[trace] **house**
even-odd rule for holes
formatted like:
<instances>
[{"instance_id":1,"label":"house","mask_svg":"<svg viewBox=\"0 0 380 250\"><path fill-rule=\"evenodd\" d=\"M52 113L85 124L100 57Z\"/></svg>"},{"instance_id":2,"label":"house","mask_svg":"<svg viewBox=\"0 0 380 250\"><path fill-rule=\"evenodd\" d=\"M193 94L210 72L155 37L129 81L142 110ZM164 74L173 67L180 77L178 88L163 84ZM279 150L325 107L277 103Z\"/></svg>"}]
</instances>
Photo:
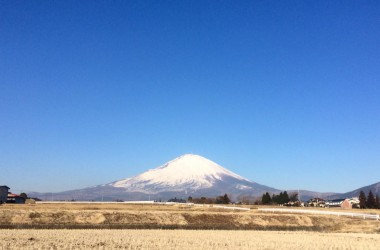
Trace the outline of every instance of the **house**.
<instances>
[{"instance_id":1,"label":"house","mask_svg":"<svg viewBox=\"0 0 380 250\"><path fill-rule=\"evenodd\" d=\"M9 192L7 197L7 201L5 202L9 203L20 204L24 204L25 202L25 198L23 197Z\"/></svg>"},{"instance_id":2,"label":"house","mask_svg":"<svg viewBox=\"0 0 380 250\"><path fill-rule=\"evenodd\" d=\"M341 208L346 209L352 209L352 205L349 200L350 199L346 199L342 202L341 207Z\"/></svg>"},{"instance_id":3,"label":"house","mask_svg":"<svg viewBox=\"0 0 380 250\"><path fill-rule=\"evenodd\" d=\"M0 204L3 203L5 203L7 201L8 191L10 188L7 186L0 186Z\"/></svg>"},{"instance_id":4,"label":"house","mask_svg":"<svg viewBox=\"0 0 380 250\"><path fill-rule=\"evenodd\" d=\"M335 200L330 200L326 201L326 207L341 207L342 203L347 199L333 199Z\"/></svg>"},{"instance_id":5,"label":"house","mask_svg":"<svg viewBox=\"0 0 380 250\"><path fill-rule=\"evenodd\" d=\"M353 198L340 199L330 200L326 201L326 207L338 207L346 209L359 208L359 201L358 197L351 197Z\"/></svg>"},{"instance_id":6,"label":"house","mask_svg":"<svg viewBox=\"0 0 380 250\"><path fill-rule=\"evenodd\" d=\"M298 207L305 207L305 203L300 201L298 201L292 202L294 201L290 201L288 202L283 204L283 206Z\"/></svg>"},{"instance_id":7,"label":"house","mask_svg":"<svg viewBox=\"0 0 380 250\"><path fill-rule=\"evenodd\" d=\"M325 207L326 203L325 205L325 200L321 198L314 198L310 199L307 203L308 206L313 207Z\"/></svg>"},{"instance_id":8,"label":"house","mask_svg":"<svg viewBox=\"0 0 380 250\"><path fill-rule=\"evenodd\" d=\"M330 200L326 201L326 206L329 207L338 207L346 209L352 209L355 204L359 202L354 198L350 198L352 199L340 199Z\"/></svg>"},{"instance_id":9,"label":"house","mask_svg":"<svg viewBox=\"0 0 380 250\"><path fill-rule=\"evenodd\" d=\"M360 202L358 197L351 197L353 198L349 198L348 200L351 205L352 208L360 208Z\"/></svg>"}]
</instances>

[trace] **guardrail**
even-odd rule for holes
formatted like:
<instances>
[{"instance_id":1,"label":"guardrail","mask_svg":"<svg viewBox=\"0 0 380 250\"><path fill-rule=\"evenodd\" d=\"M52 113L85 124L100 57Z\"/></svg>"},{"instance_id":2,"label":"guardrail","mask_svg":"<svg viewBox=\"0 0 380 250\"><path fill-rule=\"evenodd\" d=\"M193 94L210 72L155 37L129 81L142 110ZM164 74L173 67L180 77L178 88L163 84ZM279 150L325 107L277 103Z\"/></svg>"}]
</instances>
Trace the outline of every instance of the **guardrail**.
<instances>
[{"instance_id":1,"label":"guardrail","mask_svg":"<svg viewBox=\"0 0 380 250\"><path fill-rule=\"evenodd\" d=\"M219 208L233 210L237 210L250 211L250 208L236 207L226 206L214 205L211 207L215 208Z\"/></svg>"},{"instance_id":2,"label":"guardrail","mask_svg":"<svg viewBox=\"0 0 380 250\"><path fill-rule=\"evenodd\" d=\"M201 204L189 203L167 202L143 201L125 201L121 202L111 201L62 201L38 201L35 203L44 204L140 204L161 205L176 205L176 204L180 205L193 206L211 208L215 208L233 210L250 211L250 208L237 207L233 206L225 206L209 204Z\"/></svg>"},{"instance_id":3,"label":"guardrail","mask_svg":"<svg viewBox=\"0 0 380 250\"><path fill-rule=\"evenodd\" d=\"M122 204L126 202L108 201L36 201L36 204Z\"/></svg>"},{"instance_id":4,"label":"guardrail","mask_svg":"<svg viewBox=\"0 0 380 250\"><path fill-rule=\"evenodd\" d=\"M366 219L372 219L379 220L380 218L379 214L373 214L353 213L344 212L326 211L313 210L297 209L292 209L274 208L258 208L259 211L268 212L273 212L271 213L278 212L297 213L319 214L330 215L345 216L352 217L356 217Z\"/></svg>"},{"instance_id":5,"label":"guardrail","mask_svg":"<svg viewBox=\"0 0 380 250\"><path fill-rule=\"evenodd\" d=\"M252 209L248 208L239 207L231 206L225 206L210 204L202 204L188 203L184 203L184 205L193 206L203 207L212 208L218 208L222 209L235 210L250 211Z\"/></svg>"}]
</instances>

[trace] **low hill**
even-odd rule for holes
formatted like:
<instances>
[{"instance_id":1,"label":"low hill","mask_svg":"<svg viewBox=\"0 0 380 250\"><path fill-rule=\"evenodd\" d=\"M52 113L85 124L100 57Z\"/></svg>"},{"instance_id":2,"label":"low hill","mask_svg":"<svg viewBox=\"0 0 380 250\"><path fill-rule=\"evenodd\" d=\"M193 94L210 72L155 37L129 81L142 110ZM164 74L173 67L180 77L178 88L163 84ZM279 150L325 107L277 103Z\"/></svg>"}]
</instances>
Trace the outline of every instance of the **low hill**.
<instances>
[{"instance_id":1,"label":"low hill","mask_svg":"<svg viewBox=\"0 0 380 250\"><path fill-rule=\"evenodd\" d=\"M362 187L346 193L338 194L331 195L332 198L337 198L341 199L355 197L359 197L359 195L360 191L364 191L367 196L370 190L376 195L376 194L380 195L380 182L378 182L367 186Z\"/></svg>"}]
</instances>

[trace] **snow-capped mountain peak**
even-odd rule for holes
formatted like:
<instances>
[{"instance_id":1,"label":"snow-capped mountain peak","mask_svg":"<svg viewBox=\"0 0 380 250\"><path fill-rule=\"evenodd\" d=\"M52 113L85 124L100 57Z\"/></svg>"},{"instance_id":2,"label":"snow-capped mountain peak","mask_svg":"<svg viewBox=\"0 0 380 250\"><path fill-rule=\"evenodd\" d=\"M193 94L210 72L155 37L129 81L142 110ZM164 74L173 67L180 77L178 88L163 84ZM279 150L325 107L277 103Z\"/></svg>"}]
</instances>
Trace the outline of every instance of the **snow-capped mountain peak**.
<instances>
[{"instance_id":1,"label":"snow-capped mountain peak","mask_svg":"<svg viewBox=\"0 0 380 250\"><path fill-rule=\"evenodd\" d=\"M162 191L167 189L179 191L185 189L196 190L202 188L209 188L213 186L213 184L224 179L229 178L235 179L239 181L248 181L248 180L224 168L212 161L198 155L186 154L166 163L161 166L143 173L132 178L129 178L109 184L115 187L124 188L128 191L142 192L147 191L153 192Z\"/></svg>"},{"instance_id":2,"label":"snow-capped mountain peak","mask_svg":"<svg viewBox=\"0 0 380 250\"><path fill-rule=\"evenodd\" d=\"M160 200L167 200L176 197L184 199L190 196L195 197L215 197L221 195L228 194L231 199L241 196L260 196L266 192L279 193L279 190L250 181L222 167L216 163L201 156L191 154L187 154L181 156L158 167L147 171L136 176L103 185L99 185L87 188L62 192L53 196L63 200L77 198L75 199L96 200L145 200L149 199ZM79 193L80 197L77 197Z\"/></svg>"}]
</instances>

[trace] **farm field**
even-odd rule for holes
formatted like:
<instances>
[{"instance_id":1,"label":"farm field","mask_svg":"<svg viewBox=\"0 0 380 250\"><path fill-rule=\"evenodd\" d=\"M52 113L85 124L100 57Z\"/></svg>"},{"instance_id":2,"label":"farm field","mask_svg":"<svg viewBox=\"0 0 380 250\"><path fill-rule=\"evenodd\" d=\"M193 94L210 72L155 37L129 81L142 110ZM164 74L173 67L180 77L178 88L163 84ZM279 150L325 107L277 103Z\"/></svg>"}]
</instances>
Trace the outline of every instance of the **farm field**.
<instances>
[{"instance_id":1,"label":"farm field","mask_svg":"<svg viewBox=\"0 0 380 250\"><path fill-rule=\"evenodd\" d=\"M5 229L195 229L209 229L213 230L222 229L235 230L239 229L248 230L271 230L333 232L356 233L380 233L380 220L364 220L360 218L354 218L332 215L303 214L289 213L269 213L261 212L254 207L249 211L238 211L206 207L191 207L179 204L170 205L130 204L88 204L70 203L58 204L36 204L14 205L8 204L0 206L0 228ZM365 213L374 213L379 211L373 210L366 210ZM350 210L350 212L363 212L363 210Z\"/></svg>"},{"instance_id":2,"label":"farm field","mask_svg":"<svg viewBox=\"0 0 380 250\"><path fill-rule=\"evenodd\" d=\"M13 204L5 204L0 207L0 211L4 209L21 210L28 210L32 209L41 211L46 210L58 209L67 210L98 210L117 211L119 210L138 211L142 210L147 211L179 211L177 210L186 211L209 211L214 209L208 207L194 206L193 207L179 204L167 205L151 203L142 204L126 203L121 202L117 203L100 203L102 202L94 203L90 202L86 203L75 202L67 203L51 202L53 203L47 203L25 204L21 205ZM325 211L334 211L359 213L380 214L380 209L367 209L363 210L359 209L350 209L332 208L310 207L291 207L291 209L298 209L302 210L307 209ZM268 206L246 205L239 205L238 207L250 208L252 212L257 212L257 208L281 208L280 206ZM286 208L288 207L281 207Z\"/></svg>"},{"instance_id":3,"label":"farm field","mask_svg":"<svg viewBox=\"0 0 380 250\"><path fill-rule=\"evenodd\" d=\"M95 249L211 249L363 249L368 250L373 249L377 249L380 244L380 234L346 233L295 232L273 231L241 231L219 230L68 230L62 229L58 230L8 229L2 229L0 232L0 249Z\"/></svg>"}]
</instances>

